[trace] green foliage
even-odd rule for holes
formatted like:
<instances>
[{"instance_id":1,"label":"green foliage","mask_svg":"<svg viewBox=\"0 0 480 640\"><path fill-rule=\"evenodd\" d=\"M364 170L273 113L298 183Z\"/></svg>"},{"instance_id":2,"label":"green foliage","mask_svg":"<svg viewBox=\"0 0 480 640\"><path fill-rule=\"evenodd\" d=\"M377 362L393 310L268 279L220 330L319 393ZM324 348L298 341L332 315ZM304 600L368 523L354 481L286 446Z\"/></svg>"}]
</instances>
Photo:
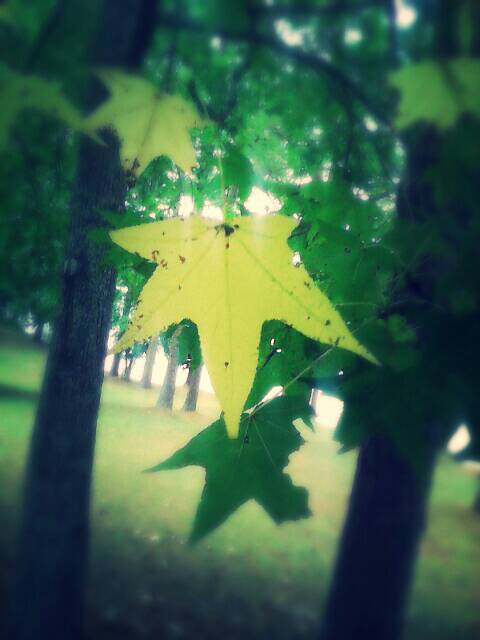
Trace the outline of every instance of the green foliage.
<instances>
[{"instance_id":1,"label":"green foliage","mask_svg":"<svg viewBox=\"0 0 480 640\"><path fill-rule=\"evenodd\" d=\"M177 469L191 465L204 467L206 471L205 485L190 535L190 542L196 542L221 524L242 505L252 499L259 503L276 523L307 517L310 513L308 506L308 494L304 488L296 487L283 471L291 454L299 449L304 441L293 424L298 418L309 424L312 410L306 401L290 397L281 397L259 406L251 414L243 414L240 425L239 438L233 440L228 437L224 418L220 419L209 426L168 459L148 470L152 472Z\"/></svg>"},{"instance_id":2,"label":"green foliage","mask_svg":"<svg viewBox=\"0 0 480 640\"><path fill-rule=\"evenodd\" d=\"M57 119L78 130L84 130L84 123L80 113L62 94L59 83L48 81L36 76L16 73L4 65L0 65L0 100L2 107L0 114L0 153L7 148L9 133L19 114L25 110L35 110Z\"/></svg>"},{"instance_id":3,"label":"green foliage","mask_svg":"<svg viewBox=\"0 0 480 640\"><path fill-rule=\"evenodd\" d=\"M209 1L184 3L180 12L174 0L166 0L160 8L173 18L160 23L140 77L133 79L119 70L105 72L113 94L90 119L91 126L113 125L122 138L125 167L135 175L126 198L126 214L104 213L106 226L118 229L176 217L189 197L197 215L207 203L223 207L229 216L249 215L245 202L255 185L277 199L283 215L299 219L288 244L310 280L323 291L351 334L383 363L381 368L371 367L344 350L328 349L281 322L269 319L257 333L245 405L252 408L275 386L282 386L286 402L306 401L313 386L330 391L345 401L345 411L336 435L344 450L359 445L372 433L387 433L420 468L429 424L437 422L444 440L462 420L470 426L474 451L480 434L478 358L479 260L479 124L478 59L474 57L476 3L464 0L451 29L461 58L436 59L438 35L420 11L412 27L392 33L385 5L339 8L319 14L320 3L257 3ZM78 144L64 124L82 129L74 103L81 103L91 70L87 62L101 2L71 2L58 13L52 0L11 0L0 16L1 91L10 93L2 103L0 138L4 150L0 171L0 313L5 317L51 322L57 302ZM90 237L105 245L105 263L119 271L112 326L118 338L126 331L133 309L155 265L110 243L105 229L92 230ZM179 338L179 363L199 363L201 356L196 325L185 320ZM156 120L170 94L178 95L175 106L189 104L178 144L171 137L167 118ZM389 80L401 92L396 128L403 130L400 142L389 127L394 111L394 92L388 90ZM424 146L424 166L414 166L415 142L433 127L435 134ZM236 313L241 321L234 337L243 335L243 319L255 313L251 300L242 300ZM265 429L268 448L281 446L277 432ZM205 435L209 464L214 464L215 445ZM195 295L203 296L211 281L204 275ZM399 60L423 60L393 72ZM143 339L130 355L138 355L146 347ZM123 119L126 98L134 110ZM274 269L273 277L283 282L283 270ZM224 440L228 451L243 444ZM149 116L160 137L150 135ZM215 125L189 129L207 119ZM175 323L162 338L167 345ZM401 209L400 217L395 209L397 193ZM285 33L298 42L289 45ZM172 26L176 19L186 28Z\"/></svg>"},{"instance_id":4,"label":"green foliage","mask_svg":"<svg viewBox=\"0 0 480 640\"><path fill-rule=\"evenodd\" d=\"M121 158L124 169L129 177L134 178L142 172L154 158L164 154L172 159L183 171L189 172L196 165L195 152L190 140L189 129L203 124L195 109L180 97L160 94L153 85L142 78L113 70L103 70L97 74L108 88L111 95L108 101L91 114L87 120L87 127L92 130L111 127L115 130L121 141Z\"/></svg>"},{"instance_id":5,"label":"green foliage","mask_svg":"<svg viewBox=\"0 0 480 640\"><path fill-rule=\"evenodd\" d=\"M432 122L442 129L452 126L463 113L471 113L480 118L480 91L478 79L480 75L480 60L465 57L442 62L428 61L410 65L391 75L391 84L401 91L401 99L396 124L398 128L404 128L418 121L425 121Z\"/></svg>"}]
</instances>

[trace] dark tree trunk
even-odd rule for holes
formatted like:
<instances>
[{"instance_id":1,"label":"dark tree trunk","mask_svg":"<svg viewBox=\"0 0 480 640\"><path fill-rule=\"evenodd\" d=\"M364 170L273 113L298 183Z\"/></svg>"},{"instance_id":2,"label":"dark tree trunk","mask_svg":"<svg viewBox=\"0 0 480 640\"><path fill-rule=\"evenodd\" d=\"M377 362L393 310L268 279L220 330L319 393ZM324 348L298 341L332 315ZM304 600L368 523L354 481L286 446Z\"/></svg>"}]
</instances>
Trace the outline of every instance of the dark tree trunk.
<instances>
[{"instance_id":1,"label":"dark tree trunk","mask_svg":"<svg viewBox=\"0 0 480 640\"><path fill-rule=\"evenodd\" d=\"M422 481L411 465L396 451L393 443L384 438L377 436L371 438L361 447L352 491L320 634L321 640L340 640L366 637L370 640L398 640L402 634L404 616L416 560L418 545L424 529L430 482L434 467L435 453L439 440L432 437L428 463ZM399 216L408 215L420 219L427 214L431 216L435 209L426 172L434 160L438 141L434 129L425 129L421 136L407 144L408 162L405 180L399 193L398 208ZM438 269L433 265L424 264L414 288L421 287L425 300L431 294L432 279ZM394 297L407 301L416 294L408 289L395 293ZM419 330L418 337L421 345L422 336Z\"/></svg>"},{"instance_id":2,"label":"dark tree trunk","mask_svg":"<svg viewBox=\"0 0 480 640\"><path fill-rule=\"evenodd\" d=\"M177 340L179 329L177 329L172 335L170 343L170 352L168 358L168 364L164 379L157 403L157 407L171 410L173 408L173 404L176 386L176 377L178 366L178 340Z\"/></svg>"},{"instance_id":3,"label":"dark tree trunk","mask_svg":"<svg viewBox=\"0 0 480 640\"><path fill-rule=\"evenodd\" d=\"M189 370L189 374L187 379L188 385L188 390L183 407L183 411L188 412L192 412L196 411L201 377L203 366L201 363L197 368L193 370Z\"/></svg>"},{"instance_id":4,"label":"dark tree trunk","mask_svg":"<svg viewBox=\"0 0 480 640\"><path fill-rule=\"evenodd\" d=\"M111 376L109 377L118 377L119 373L119 368L121 360L122 354L120 351L119 353L115 353L113 357L112 364L109 375Z\"/></svg>"},{"instance_id":5,"label":"dark tree trunk","mask_svg":"<svg viewBox=\"0 0 480 640\"><path fill-rule=\"evenodd\" d=\"M434 467L434 446L427 467L421 475L401 456L392 442L380 436L373 436L361 447L346 520L340 543L320 636L321 640L345 640L351 638L367 638L371 640L397 640L402 637L404 613L412 580L419 542L425 527L428 494Z\"/></svg>"},{"instance_id":6,"label":"dark tree trunk","mask_svg":"<svg viewBox=\"0 0 480 640\"><path fill-rule=\"evenodd\" d=\"M390 441L379 436L372 437L361 447L345 525L342 535L320 636L322 640L344 640L352 638L367 638L371 640L398 640L402 635L405 613L413 577L419 543L425 528L429 493L437 452L444 443L443 438L446 434L441 425L425 425L427 455L422 476L403 458ZM406 133L403 140L407 154L405 177L399 187L397 209L398 217L417 222L428 221L439 213L429 173L439 157L439 134L435 127L421 125ZM403 291L394 291L393 299L415 302L419 293L423 300L428 302L435 288L435 279L448 265L447 260L437 261L430 257L407 283ZM436 27L437 51L442 57L454 54L456 21L455 17L460 5L454 0L443 0L436 4ZM417 333L420 349L426 339L420 326Z\"/></svg>"},{"instance_id":7,"label":"dark tree trunk","mask_svg":"<svg viewBox=\"0 0 480 640\"><path fill-rule=\"evenodd\" d=\"M127 186L120 167L117 142L109 134L103 147L84 137L81 144L75 189L72 195L70 232L65 264L60 311L55 327L33 433L26 474L23 512L19 535L18 559L7 637L17 640L31 640L44 637L50 640L75 640L81 638L88 545L90 486L96 426L115 279L114 272L103 264L103 247L90 239L90 231L102 225L101 212L122 210ZM97 65L134 65L141 60L153 22L151 11L155 2L124 0L106 0L99 32L95 61ZM88 102L92 106L105 96L104 90L95 83Z\"/></svg>"},{"instance_id":8,"label":"dark tree trunk","mask_svg":"<svg viewBox=\"0 0 480 640\"><path fill-rule=\"evenodd\" d=\"M150 341L146 354L145 364L142 379L142 387L146 389L151 388L152 384L152 375L158 347L158 336L153 336Z\"/></svg>"}]
</instances>

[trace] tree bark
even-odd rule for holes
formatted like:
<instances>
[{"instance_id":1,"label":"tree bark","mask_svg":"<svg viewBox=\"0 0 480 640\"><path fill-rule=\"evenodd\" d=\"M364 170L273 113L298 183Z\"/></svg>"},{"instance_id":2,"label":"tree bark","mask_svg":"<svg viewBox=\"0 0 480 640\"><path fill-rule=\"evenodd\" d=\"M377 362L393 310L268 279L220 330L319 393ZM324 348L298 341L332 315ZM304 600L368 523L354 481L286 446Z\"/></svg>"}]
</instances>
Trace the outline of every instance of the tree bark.
<instances>
[{"instance_id":1,"label":"tree bark","mask_svg":"<svg viewBox=\"0 0 480 640\"><path fill-rule=\"evenodd\" d=\"M129 353L129 349L124 352L125 367L123 372L122 379L128 382L130 381L131 376L131 372L135 358L133 358Z\"/></svg>"},{"instance_id":2,"label":"tree bark","mask_svg":"<svg viewBox=\"0 0 480 640\"><path fill-rule=\"evenodd\" d=\"M178 366L178 337L180 328L176 329L171 338L170 345L170 350L167 368L162 386L157 403L157 407L172 410L176 385L176 377Z\"/></svg>"},{"instance_id":3,"label":"tree bark","mask_svg":"<svg viewBox=\"0 0 480 640\"><path fill-rule=\"evenodd\" d=\"M426 523L427 500L434 467L435 455L433 446L428 465L421 476L399 453L392 442L382 436L372 436L360 450L354 482L322 625L320 640L344 640L348 638L368 638L372 640L398 640L402 636L405 611L419 545Z\"/></svg>"},{"instance_id":4,"label":"tree bark","mask_svg":"<svg viewBox=\"0 0 480 640\"><path fill-rule=\"evenodd\" d=\"M190 371L187 379L188 385L188 389L186 397L184 403L183 407L183 411L188 412L192 412L196 411L201 377L203 368L203 364L201 364L195 369Z\"/></svg>"},{"instance_id":5,"label":"tree bark","mask_svg":"<svg viewBox=\"0 0 480 640\"><path fill-rule=\"evenodd\" d=\"M426 523L428 499L437 453L447 432L442 425L425 425L426 443L426 462L421 476L401 455L387 438L372 435L361 448L352 491L320 634L321 640L344 640L348 638L367 638L371 640L399 640L402 636L405 614L420 542ZM429 173L439 157L439 134L435 127L421 125L406 133L403 140L407 154L406 172L398 191L397 211L399 218L420 222L428 221L439 213ZM449 265L429 257L403 290L394 292L393 298L414 302L420 292L423 300L429 301L435 288L435 279ZM453 0L443 0L436 5L436 29L437 53L444 57L455 53L456 29L455 15L460 5ZM424 344L428 327L417 327L419 348Z\"/></svg>"},{"instance_id":6,"label":"tree bark","mask_svg":"<svg viewBox=\"0 0 480 640\"><path fill-rule=\"evenodd\" d=\"M119 373L119 368L121 360L122 355L121 352L115 352L113 356L112 365L109 373L110 377L118 377Z\"/></svg>"},{"instance_id":7,"label":"tree bark","mask_svg":"<svg viewBox=\"0 0 480 640\"><path fill-rule=\"evenodd\" d=\"M403 459L391 441L379 436L370 437L361 447L347 515L341 539L320 634L321 640L342 640L346 638L367 637L371 640L398 640L402 635L404 617L417 556L418 545L424 530L430 483L434 468L435 454L441 438L432 434L428 446L427 463L422 480L410 463ZM425 129L422 134L407 144L408 162L405 180L399 193L398 208L399 217L407 215L418 220L427 215L434 215L435 206L426 173L434 160L438 141L434 129ZM420 286L427 300L431 292L433 279L437 270L437 266L424 264L415 284L416 291ZM415 299L415 293L407 289L393 295L405 300ZM421 346L422 336L420 328L417 337Z\"/></svg>"},{"instance_id":8,"label":"tree bark","mask_svg":"<svg viewBox=\"0 0 480 640\"><path fill-rule=\"evenodd\" d=\"M152 384L152 375L158 347L158 336L153 336L150 341L146 354L145 364L142 379L142 387L146 389L151 388Z\"/></svg>"},{"instance_id":9,"label":"tree bark","mask_svg":"<svg viewBox=\"0 0 480 640\"><path fill-rule=\"evenodd\" d=\"M43 336L44 324L43 322L39 322L36 326L33 335L33 341L34 343L39 345L43 343Z\"/></svg>"},{"instance_id":10,"label":"tree bark","mask_svg":"<svg viewBox=\"0 0 480 640\"><path fill-rule=\"evenodd\" d=\"M111 134L105 134L105 147L85 137L81 143L76 183L72 194L70 231L66 255L59 316L55 327L34 427L27 466L22 517L18 539L18 559L7 633L7 637L22 640L45 637L51 640L76 640L82 637L82 627L89 530L89 502L95 434L115 279L114 271L103 264L104 248L90 239L90 231L103 225L101 212L119 210L124 207L126 184L119 162L118 143ZM105 0L94 61L98 65L137 65L142 59L152 26L153 1ZM89 106L94 107L105 95L104 89L95 82L89 96Z\"/></svg>"}]
</instances>

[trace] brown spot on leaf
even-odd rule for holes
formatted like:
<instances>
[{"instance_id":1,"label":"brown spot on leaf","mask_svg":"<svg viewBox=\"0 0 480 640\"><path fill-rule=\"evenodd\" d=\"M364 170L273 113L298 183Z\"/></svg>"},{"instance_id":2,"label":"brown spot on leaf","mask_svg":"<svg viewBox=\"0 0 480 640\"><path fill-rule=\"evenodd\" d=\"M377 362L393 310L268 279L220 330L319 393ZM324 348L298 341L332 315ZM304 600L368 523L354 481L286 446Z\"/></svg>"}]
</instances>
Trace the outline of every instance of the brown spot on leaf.
<instances>
[{"instance_id":1,"label":"brown spot on leaf","mask_svg":"<svg viewBox=\"0 0 480 640\"><path fill-rule=\"evenodd\" d=\"M228 368L229 364L228 360L227 362L226 360L224 363L225 368Z\"/></svg>"},{"instance_id":2,"label":"brown spot on leaf","mask_svg":"<svg viewBox=\"0 0 480 640\"><path fill-rule=\"evenodd\" d=\"M331 322L328 318L325 322L325 326L329 326L331 323Z\"/></svg>"},{"instance_id":3,"label":"brown spot on leaf","mask_svg":"<svg viewBox=\"0 0 480 640\"><path fill-rule=\"evenodd\" d=\"M186 259L184 256L179 255L179 260L180 260L182 264L185 263Z\"/></svg>"}]
</instances>

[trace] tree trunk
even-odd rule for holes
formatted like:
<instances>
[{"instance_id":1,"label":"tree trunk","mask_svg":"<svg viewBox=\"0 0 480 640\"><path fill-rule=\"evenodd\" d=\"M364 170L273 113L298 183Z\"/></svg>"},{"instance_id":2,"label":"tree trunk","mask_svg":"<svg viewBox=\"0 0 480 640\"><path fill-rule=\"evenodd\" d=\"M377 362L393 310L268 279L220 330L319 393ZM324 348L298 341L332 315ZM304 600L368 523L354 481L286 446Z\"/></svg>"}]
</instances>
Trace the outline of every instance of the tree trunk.
<instances>
[{"instance_id":1,"label":"tree trunk","mask_svg":"<svg viewBox=\"0 0 480 640\"><path fill-rule=\"evenodd\" d=\"M402 637L404 613L412 580L419 542L425 527L428 495L433 473L435 456L433 446L429 463L422 476L401 456L392 442L382 436L373 436L361 447L345 524L340 542L320 636L321 640L344 640L348 638L367 638L371 640L397 640Z\"/></svg>"},{"instance_id":2,"label":"tree trunk","mask_svg":"<svg viewBox=\"0 0 480 640\"><path fill-rule=\"evenodd\" d=\"M133 368L134 358L129 355L129 350L128 350L124 352L125 367L123 372L122 379L128 382L130 381L132 366Z\"/></svg>"},{"instance_id":3,"label":"tree trunk","mask_svg":"<svg viewBox=\"0 0 480 640\"><path fill-rule=\"evenodd\" d=\"M170 343L170 350L167 368L162 386L157 403L157 407L172 410L176 385L176 377L178 366L178 336L180 329L178 328L172 335Z\"/></svg>"},{"instance_id":4,"label":"tree trunk","mask_svg":"<svg viewBox=\"0 0 480 640\"><path fill-rule=\"evenodd\" d=\"M34 343L39 345L42 344L43 340L44 323L43 322L39 322L36 326L33 335L33 339Z\"/></svg>"},{"instance_id":5,"label":"tree trunk","mask_svg":"<svg viewBox=\"0 0 480 640\"><path fill-rule=\"evenodd\" d=\"M113 357L112 364L110 371L110 377L118 377L119 373L119 368L121 360L122 354L118 352L116 352Z\"/></svg>"},{"instance_id":6,"label":"tree trunk","mask_svg":"<svg viewBox=\"0 0 480 640\"><path fill-rule=\"evenodd\" d=\"M420 541L425 528L429 493L437 452L444 443L442 439L442 425L425 425L427 456L422 476L402 457L391 441L379 436L371 436L361 448L345 524L340 544L320 635L321 640L344 640L348 638L367 638L371 640L398 640L402 635L405 613ZM406 172L398 191L397 211L399 218L417 222L428 221L439 213L429 173L439 158L439 134L435 127L423 125L406 133L403 140L407 154ZM441 261L425 260L417 274L407 282L404 290L394 292L393 298L405 301L414 300L420 291L424 301L429 301L435 286L435 281L442 269L449 268L443 257ZM460 5L454 0L446 0L436 5L437 16L436 33L438 52L441 56L451 55L457 21L453 18ZM416 329L420 347L429 328L425 326ZM397 428L402 429L401 420Z\"/></svg>"},{"instance_id":7,"label":"tree trunk","mask_svg":"<svg viewBox=\"0 0 480 640\"><path fill-rule=\"evenodd\" d=\"M411 464L403 459L391 441L379 436L372 436L361 446L352 491L320 634L321 640L343 640L347 638L367 637L371 640L397 640L401 638L406 605L416 562L418 546L424 529L429 490L439 438L433 438L422 481ZM409 215L417 219L436 212L426 174L434 159L437 147L436 131L426 128L423 135L406 146L409 156L405 181L399 195L398 216ZM437 268L424 264L415 285L421 286L427 300ZM407 289L393 294L403 300L415 299L413 291ZM420 346L422 342L421 327L417 333ZM400 421L397 428L403 428Z\"/></svg>"},{"instance_id":8,"label":"tree trunk","mask_svg":"<svg viewBox=\"0 0 480 640\"><path fill-rule=\"evenodd\" d=\"M96 427L115 280L114 271L103 264L104 247L90 239L90 231L103 225L101 212L122 210L127 186L120 166L117 141L108 133L104 147L85 137L81 143L76 184L72 194L70 231L65 264L59 317L56 322L34 428L27 467L22 518L19 534L18 560L7 637L23 640L46 637L50 640L76 640L82 636L82 627L89 530L89 510L91 475ZM155 2L124 0L105 0L95 59L96 65L133 65L141 61L153 22L150 12ZM89 95L89 106L95 106L106 93L96 82Z\"/></svg>"},{"instance_id":9,"label":"tree trunk","mask_svg":"<svg viewBox=\"0 0 480 640\"><path fill-rule=\"evenodd\" d=\"M193 369L190 367L189 367L186 381L185 382L185 386L188 388L190 385L195 374L195 369Z\"/></svg>"},{"instance_id":10,"label":"tree trunk","mask_svg":"<svg viewBox=\"0 0 480 640\"><path fill-rule=\"evenodd\" d=\"M319 393L319 389L315 388L313 388L311 394L310 400L310 404L314 411L316 412L316 407L318 399Z\"/></svg>"},{"instance_id":11,"label":"tree trunk","mask_svg":"<svg viewBox=\"0 0 480 640\"><path fill-rule=\"evenodd\" d=\"M146 354L145 364L142 379L142 387L146 389L151 388L152 384L152 375L158 347L158 336L153 336L150 341Z\"/></svg>"},{"instance_id":12,"label":"tree trunk","mask_svg":"<svg viewBox=\"0 0 480 640\"><path fill-rule=\"evenodd\" d=\"M183 411L188 412L192 412L196 411L197 404L201 377L203 366L201 363L196 369L190 370L188 376L187 381L189 381L187 394L185 400L183 407Z\"/></svg>"}]
</instances>

